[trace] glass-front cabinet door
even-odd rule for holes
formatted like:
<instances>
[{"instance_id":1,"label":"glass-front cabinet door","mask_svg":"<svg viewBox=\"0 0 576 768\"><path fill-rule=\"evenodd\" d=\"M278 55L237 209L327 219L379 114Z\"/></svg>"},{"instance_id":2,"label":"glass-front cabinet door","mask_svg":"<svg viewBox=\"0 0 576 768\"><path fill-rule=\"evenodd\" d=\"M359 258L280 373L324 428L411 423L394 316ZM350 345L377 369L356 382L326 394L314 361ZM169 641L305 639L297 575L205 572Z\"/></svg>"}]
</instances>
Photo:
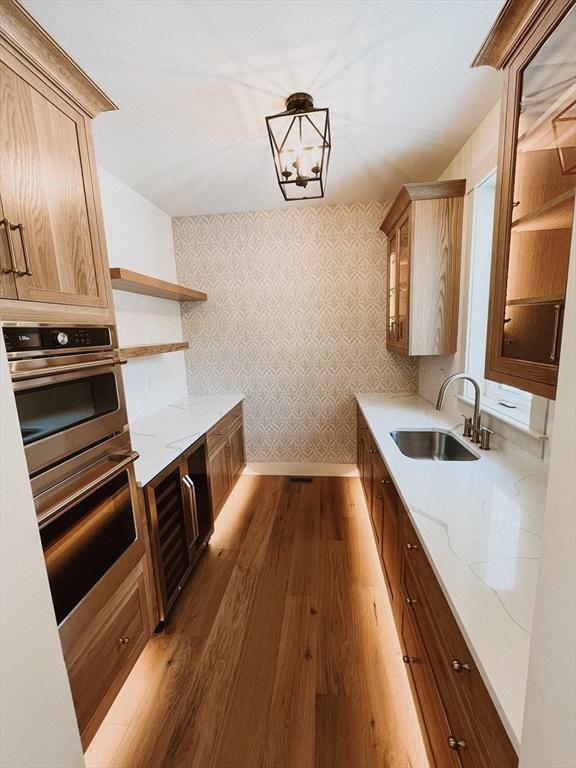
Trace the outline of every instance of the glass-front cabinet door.
<instances>
[{"instance_id":1,"label":"glass-front cabinet door","mask_svg":"<svg viewBox=\"0 0 576 768\"><path fill-rule=\"evenodd\" d=\"M389 237L388 250L388 325L387 329L388 339L388 344L395 345L397 341L397 319L398 315L397 304L397 280L398 262L397 239L396 232Z\"/></svg>"},{"instance_id":2,"label":"glass-front cabinet door","mask_svg":"<svg viewBox=\"0 0 576 768\"><path fill-rule=\"evenodd\" d=\"M562 338L562 327L573 221L576 178L576 6L556 19L550 14L541 20L538 31L528 37L509 67L505 114L509 124L503 131L503 178L500 194L492 283L490 332L487 373L490 377L548 397L554 397Z\"/></svg>"},{"instance_id":3,"label":"glass-front cabinet door","mask_svg":"<svg viewBox=\"0 0 576 768\"><path fill-rule=\"evenodd\" d=\"M407 213L404 218L400 221L398 229L398 257L397 280L398 324L398 329L397 338L399 347L407 350L408 345L409 317L409 296L410 274L409 249L409 213Z\"/></svg>"}]
</instances>

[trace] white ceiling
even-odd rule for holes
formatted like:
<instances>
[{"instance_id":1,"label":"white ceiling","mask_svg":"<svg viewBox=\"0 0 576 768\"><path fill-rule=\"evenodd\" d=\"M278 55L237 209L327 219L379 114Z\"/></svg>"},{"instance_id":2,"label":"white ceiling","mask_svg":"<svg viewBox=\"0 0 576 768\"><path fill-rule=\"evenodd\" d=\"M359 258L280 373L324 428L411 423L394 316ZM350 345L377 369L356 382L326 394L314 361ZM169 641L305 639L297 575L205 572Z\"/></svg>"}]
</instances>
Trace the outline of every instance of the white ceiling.
<instances>
[{"instance_id":1,"label":"white ceiling","mask_svg":"<svg viewBox=\"0 0 576 768\"><path fill-rule=\"evenodd\" d=\"M264 117L284 109L284 97L297 90L311 93L317 106L330 107L333 146L325 202L383 200L392 198L403 182L434 180L499 97L500 75L489 69L469 69L471 61L503 4L503 0L385 0L363 1L331 0L24 0L24 5L121 108L101 115L93 122L98 162L172 216L263 209L312 204L284 202L276 182Z\"/></svg>"}]
</instances>

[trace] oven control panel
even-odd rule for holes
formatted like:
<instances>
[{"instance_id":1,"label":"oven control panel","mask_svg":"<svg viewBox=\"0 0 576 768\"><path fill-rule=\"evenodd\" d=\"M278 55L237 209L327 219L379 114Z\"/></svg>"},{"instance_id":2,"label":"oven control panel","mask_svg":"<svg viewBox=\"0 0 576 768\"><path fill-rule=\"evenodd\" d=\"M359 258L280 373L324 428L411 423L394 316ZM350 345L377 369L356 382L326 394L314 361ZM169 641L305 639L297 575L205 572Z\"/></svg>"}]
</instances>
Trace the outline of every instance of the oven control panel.
<instances>
[{"instance_id":1,"label":"oven control panel","mask_svg":"<svg viewBox=\"0 0 576 768\"><path fill-rule=\"evenodd\" d=\"M112 340L110 328L105 326L90 327L86 326L67 327L32 326L28 327L4 325L2 329L7 353L44 352L67 349L74 350L83 349L112 348Z\"/></svg>"}]
</instances>

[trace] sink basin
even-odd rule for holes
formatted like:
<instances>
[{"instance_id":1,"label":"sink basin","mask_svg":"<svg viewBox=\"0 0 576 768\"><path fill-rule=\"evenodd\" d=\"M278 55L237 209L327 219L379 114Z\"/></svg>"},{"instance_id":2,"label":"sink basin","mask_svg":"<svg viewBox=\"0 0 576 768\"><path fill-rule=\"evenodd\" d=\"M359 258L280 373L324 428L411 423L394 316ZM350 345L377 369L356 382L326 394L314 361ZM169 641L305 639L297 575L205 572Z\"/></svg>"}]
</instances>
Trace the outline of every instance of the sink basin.
<instances>
[{"instance_id":1,"label":"sink basin","mask_svg":"<svg viewBox=\"0 0 576 768\"><path fill-rule=\"evenodd\" d=\"M475 461L479 458L449 432L441 430L395 430L390 433L398 448L404 455L413 459L440 461Z\"/></svg>"}]
</instances>

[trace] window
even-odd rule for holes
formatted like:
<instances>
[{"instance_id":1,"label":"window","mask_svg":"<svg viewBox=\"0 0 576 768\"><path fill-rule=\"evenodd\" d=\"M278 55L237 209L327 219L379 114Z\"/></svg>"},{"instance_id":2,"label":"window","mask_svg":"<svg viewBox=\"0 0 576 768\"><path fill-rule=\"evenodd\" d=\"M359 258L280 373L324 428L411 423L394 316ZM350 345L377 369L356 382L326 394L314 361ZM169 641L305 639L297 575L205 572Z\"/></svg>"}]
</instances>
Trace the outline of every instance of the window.
<instances>
[{"instance_id":1,"label":"window","mask_svg":"<svg viewBox=\"0 0 576 768\"><path fill-rule=\"evenodd\" d=\"M466 369L481 385L484 409L493 415L517 422L525 428L533 428L543 431L545 424L546 401L514 387L484 379L484 368L486 341L493 225L496 184L496 171L493 171L474 188L470 277L466 359ZM472 400L474 396L472 385L466 381L463 396Z\"/></svg>"}]
</instances>

